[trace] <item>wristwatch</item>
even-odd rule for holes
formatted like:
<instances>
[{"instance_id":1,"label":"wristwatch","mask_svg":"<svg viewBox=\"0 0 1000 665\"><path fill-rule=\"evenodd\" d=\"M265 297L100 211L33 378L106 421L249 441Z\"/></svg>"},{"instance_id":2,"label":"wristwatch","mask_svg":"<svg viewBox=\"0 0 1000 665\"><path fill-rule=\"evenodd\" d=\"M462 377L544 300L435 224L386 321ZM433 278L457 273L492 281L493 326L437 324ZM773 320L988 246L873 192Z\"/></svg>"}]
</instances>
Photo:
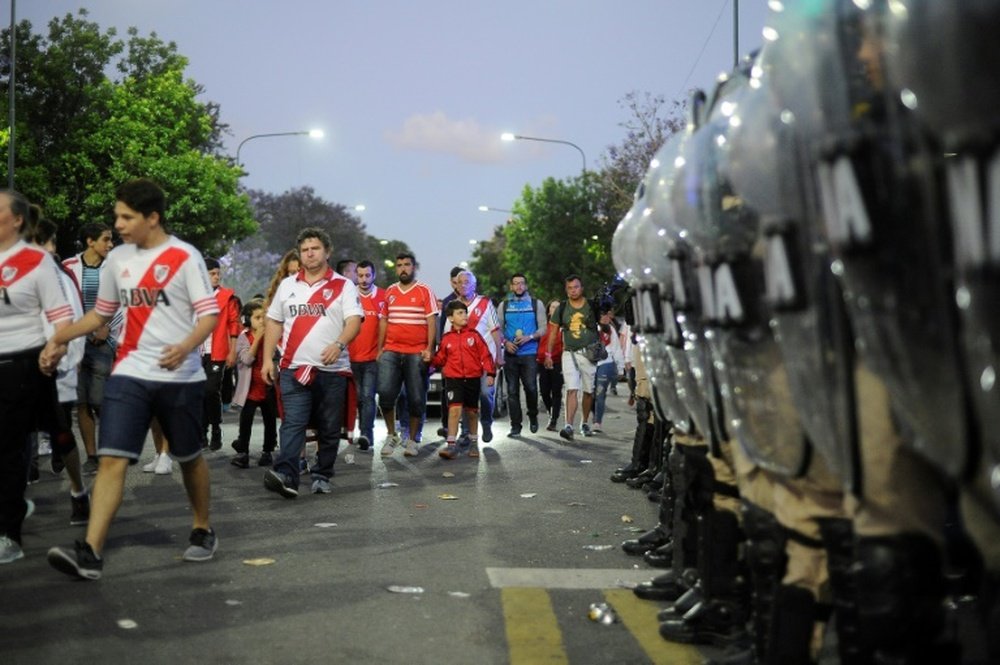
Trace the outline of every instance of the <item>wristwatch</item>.
<instances>
[{"instance_id":1,"label":"wristwatch","mask_svg":"<svg viewBox=\"0 0 1000 665\"><path fill-rule=\"evenodd\" d=\"M334 342L339 348L342 351L346 349L346 345L342 342L339 340L335 340L335 342Z\"/></svg>"}]
</instances>

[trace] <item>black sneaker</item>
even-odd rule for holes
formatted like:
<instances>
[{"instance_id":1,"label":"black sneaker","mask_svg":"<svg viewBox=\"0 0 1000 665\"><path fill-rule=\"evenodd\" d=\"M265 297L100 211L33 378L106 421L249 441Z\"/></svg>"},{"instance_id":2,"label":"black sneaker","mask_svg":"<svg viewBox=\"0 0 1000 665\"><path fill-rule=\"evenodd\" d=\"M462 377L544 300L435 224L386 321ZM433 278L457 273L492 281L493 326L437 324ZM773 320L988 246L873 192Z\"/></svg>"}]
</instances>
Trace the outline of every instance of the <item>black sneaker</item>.
<instances>
[{"instance_id":1,"label":"black sneaker","mask_svg":"<svg viewBox=\"0 0 1000 665\"><path fill-rule=\"evenodd\" d=\"M357 448L359 452L370 452L371 448L371 443L369 438L364 435L360 435L357 440Z\"/></svg>"},{"instance_id":2,"label":"black sneaker","mask_svg":"<svg viewBox=\"0 0 1000 665\"><path fill-rule=\"evenodd\" d=\"M71 495L71 506L72 508L70 521L70 525L74 526L85 525L89 522L90 504L89 495L86 493L79 497L75 497Z\"/></svg>"},{"instance_id":3,"label":"black sneaker","mask_svg":"<svg viewBox=\"0 0 1000 665\"><path fill-rule=\"evenodd\" d=\"M512 437L518 437L521 435L522 429L521 425L519 424L517 425L512 425L510 429L509 436Z\"/></svg>"},{"instance_id":4,"label":"black sneaker","mask_svg":"<svg viewBox=\"0 0 1000 665\"><path fill-rule=\"evenodd\" d=\"M539 425L537 416L529 416L529 429L531 433L538 433Z\"/></svg>"},{"instance_id":5,"label":"black sneaker","mask_svg":"<svg viewBox=\"0 0 1000 665\"><path fill-rule=\"evenodd\" d=\"M268 451L263 451L258 461L258 466L265 467L269 467L273 465L273 460L272 453Z\"/></svg>"},{"instance_id":6,"label":"black sneaker","mask_svg":"<svg viewBox=\"0 0 1000 665\"><path fill-rule=\"evenodd\" d=\"M65 468L65 464L63 460L61 455L53 453L50 461L52 472L58 476Z\"/></svg>"},{"instance_id":7,"label":"black sneaker","mask_svg":"<svg viewBox=\"0 0 1000 665\"><path fill-rule=\"evenodd\" d=\"M230 464L239 468L245 469L249 467L249 453L239 453L233 457L230 462Z\"/></svg>"},{"instance_id":8,"label":"black sneaker","mask_svg":"<svg viewBox=\"0 0 1000 665\"><path fill-rule=\"evenodd\" d=\"M213 558L218 546L218 540L213 529L206 530L201 528L194 528L191 533L189 539L190 546L184 552L182 559L189 562L201 562L210 560Z\"/></svg>"},{"instance_id":9,"label":"black sneaker","mask_svg":"<svg viewBox=\"0 0 1000 665\"><path fill-rule=\"evenodd\" d=\"M69 551L55 546L48 551L47 560L53 568L68 575L86 580L96 580L101 578L103 566L103 560L96 555L88 543L77 540L74 545L74 551Z\"/></svg>"},{"instance_id":10,"label":"black sneaker","mask_svg":"<svg viewBox=\"0 0 1000 665\"><path fill-rule=\"evenodd\" d=\"M556 419L550 419L545 430L554 432L558 431L558 427Z\"/></svg>"},{"instance_id":11,"label":"black sneaker","mask_svg":"<svg viewBox=\"0 0 1000 665\"><path fill-rule=\"evenodd\" d=\"M446 427L442 426L438 428L436 432L438 436L446 438L448 434L448 431Z\"/></svg>"},{"instance_id":12,"label":"black sneaker","mask_svg":"<svg viewBox=\"0 0 1000 665\"><path fill-rule=\"evenodd\" d=\"M488 443L492 441L493 437L491 428L491 424L482 423L482 433L480 438L484 443Z\"/></svg>"},{"instance_id":13,"label":"black sneaker","mask_svg":"<svg viewBox=\"0 0 1000 665\"><path fill-rule=\"evenodd\" d=\"M574 431L571 425L567 424L563 429L559 431L559 436L569 441L573 441L574 437Z\"/></svg>"},{"instance_id":14,"label":"black sneaker","mask_svg":"<svg viewBox=\"0 0 1000 665\"><path fill-rule=\"evenodd\" d=\"M286 498L293 499L298 496L298 489L288 484L286 477L272 469L268 469L265 473L264 478L264 485L267 490L277 493Z\"/></svg>"}]
</instances>

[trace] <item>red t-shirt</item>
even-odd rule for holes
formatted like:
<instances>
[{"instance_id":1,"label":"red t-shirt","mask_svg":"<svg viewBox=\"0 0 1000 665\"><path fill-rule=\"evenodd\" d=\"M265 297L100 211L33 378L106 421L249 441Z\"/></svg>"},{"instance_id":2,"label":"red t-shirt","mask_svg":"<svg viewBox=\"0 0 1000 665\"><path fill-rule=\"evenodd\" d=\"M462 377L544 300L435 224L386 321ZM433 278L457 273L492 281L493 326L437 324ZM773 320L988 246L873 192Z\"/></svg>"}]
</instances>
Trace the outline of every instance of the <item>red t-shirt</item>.
<instances>
[{"instance_id":1,"label":"red t-shirt","mask_svg":"<svg viewBox=\"0 0 1000 665\"><path fill-rule=\"evenodd\" d=\"M387 288L385 292L387 327L383 350L407 354L419 353L428 347L428 318L438 313L437 299L429 287L419 282L414 282L405 291L398 282Z\"/></svg>"},{"instance_id":2,"label":"red t-shirt","mask_svg":"<svg viewBox=\"0 0 1000 665\"><path fill-rule=\"evenodd\" d=\"M261 402L265 400L267 396L267 384L264 382L261 371L263 359L263 342L258 346L254 362L250 369L250 381L247 396L247 400ZM251 346L255 339L252 331L246 331L246 337Z\"/></svg>"},{"instance_id":3,"label":"red t-shirt","mask_svg":"<svg viewBox=\"0 0 1000 665\"><path fill-rule=\"evenodd\" d=\"M348 346L349 355L352 362L366 362L375 360L378 352L378 333L379 323L386 315L385 290L381 289L376 286L369 295L362 295L359 290L359 298L364 317L359 333Z\"/></svg>"}]
</instances>

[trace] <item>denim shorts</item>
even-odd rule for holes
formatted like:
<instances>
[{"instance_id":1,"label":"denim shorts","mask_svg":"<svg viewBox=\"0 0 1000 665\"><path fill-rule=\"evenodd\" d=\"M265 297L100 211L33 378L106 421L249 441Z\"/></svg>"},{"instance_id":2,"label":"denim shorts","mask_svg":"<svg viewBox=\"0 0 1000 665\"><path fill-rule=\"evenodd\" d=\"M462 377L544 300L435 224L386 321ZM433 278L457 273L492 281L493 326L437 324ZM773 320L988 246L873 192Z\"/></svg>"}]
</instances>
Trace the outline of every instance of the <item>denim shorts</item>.
<instances>
[{"instance_id":1,"label":"denim shorts","mask_svg":"<svg viewBox=\"0 0 1000 665\"><path fill-rule=\"evenodd\" d=\"M95 345L89 341L86 343L84 357L80 364L78 372L77 397L78 403L99 407L102 403L105 383L111 371L114 359L114 352L109 344Z\"/></svg>"},{"instance_id":2,"label":"denim shorts","mask_svg":"<svg viewBox=\"0 0 1000 665\"><path fill-rule=\"evenodd\" d=\"M106 380L98 445L98 455L129 458L134 463L140 458L152 418L158 419L168 441L171 456L181 462L197 458L202 452L201 425L205 381L182 383L149 381L114 374Z\"/></svg>"}]
</instances>

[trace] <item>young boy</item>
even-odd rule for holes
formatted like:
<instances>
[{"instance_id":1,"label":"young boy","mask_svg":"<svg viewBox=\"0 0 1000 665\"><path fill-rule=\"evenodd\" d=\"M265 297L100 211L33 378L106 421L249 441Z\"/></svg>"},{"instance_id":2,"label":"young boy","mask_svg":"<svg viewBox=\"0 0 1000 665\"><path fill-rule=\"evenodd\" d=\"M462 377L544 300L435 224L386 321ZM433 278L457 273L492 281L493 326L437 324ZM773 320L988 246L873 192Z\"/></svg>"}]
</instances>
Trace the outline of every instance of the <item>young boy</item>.
<instances>
[{"instance_id":1,"label":"young boy","mask_svg":"<svg viewBox=\"0 0 1000 665\"><path fill-rule=\"evenodd\" d=\"M90 581L102 576L104 546L112 520L122 501L127 467L138 460L152 419L157 417L169 442L171 454L179 461L192 513L192 530L183 561L202 562L213 558L218 542L209 520L210 489L209 470L201 449L201 408L206 377L199 358L200 346L216 326L219 311L201 254L194 247L167 233L164 194L157 183L141 178L125 183L116 190L115 227L125 243L109 252L95 307L78 321L57 331L49 340L39 360L43 371L51 372L66 351L66 343L106 325L121 307L125 312L124 330L117 351L117 360L105 386L98 450L100 467L93 487L90 516L85 539L69 549L54 547L48 552L48 563L61 572Z\"/></svg>"},{"instance_id":2,"label":"young boy","mask_svg":"<svg viewBox=\"0 0 1000 665\"><path fill-rule=\"evenodd\" d=\"M445 314L452 327L442 338L439 348L431 362L432 366L441 367L444 380L445 397L448 405L448 423L447 446L438 453L442 458L455 459L458 455L456 436L463 408L468 415L470 440L469 457L479 457L477 428L481 377L486 373L488 386L494 385L495 365L488 346L480 334L467 326L469 316L467 306L458 299L447 304Z\"/></svg>"}]
</instances>

